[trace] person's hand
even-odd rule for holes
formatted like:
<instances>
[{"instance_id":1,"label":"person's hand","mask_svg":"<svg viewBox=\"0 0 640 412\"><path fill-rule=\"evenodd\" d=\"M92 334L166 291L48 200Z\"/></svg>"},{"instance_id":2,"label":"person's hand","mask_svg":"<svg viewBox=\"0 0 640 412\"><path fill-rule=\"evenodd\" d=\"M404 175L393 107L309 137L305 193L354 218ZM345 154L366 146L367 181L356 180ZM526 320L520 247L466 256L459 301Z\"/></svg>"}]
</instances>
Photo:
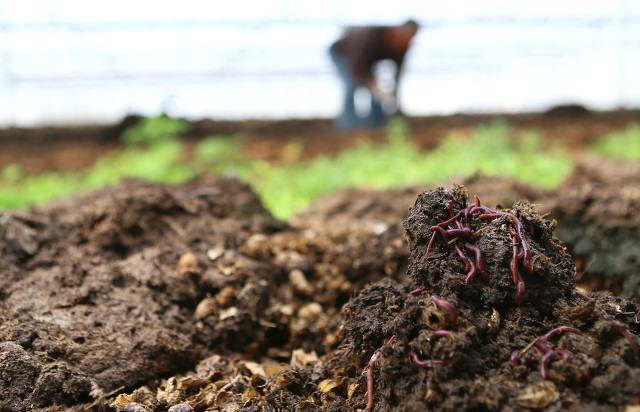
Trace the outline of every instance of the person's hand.
<instances>
[{"instance_id":1,"label":"person's hand","mask_svg":"<svg viewBox=\"0 0 640 412\"><path fill-rule=\"evenodd\" d=\"M378 102L383 103L389 101L393 101L395 98L395 93L392 92L394 91L386 90L382 90L376 85L370 89L373 96Z\"/></svg>"}]
</instances>

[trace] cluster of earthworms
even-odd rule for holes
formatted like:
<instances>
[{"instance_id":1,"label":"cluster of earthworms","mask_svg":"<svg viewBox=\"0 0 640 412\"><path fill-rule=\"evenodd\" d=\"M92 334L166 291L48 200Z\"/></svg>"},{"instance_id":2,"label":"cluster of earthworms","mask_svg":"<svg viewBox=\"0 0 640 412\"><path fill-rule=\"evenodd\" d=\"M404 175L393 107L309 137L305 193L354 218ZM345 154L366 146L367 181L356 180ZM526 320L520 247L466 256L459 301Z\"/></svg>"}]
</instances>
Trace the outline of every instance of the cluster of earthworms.
<instances>
[{"instance_id":1,"label":"cluster of earthworms","mask_svg":"<svg viewBox=\"0 0 640 412\"><path fill-rule=\"evenodd\" d=\"M544 335L538 338L531 344L522 350L517 350L512 353L510 357L510 362L517 366L521 357L532 346L542 353L542 357L540 361L540 374L544 379L548 379L548 370L550 362L559 354L562 358L563 362L568 363L571 359L571 354L566 350L558 348L552 349L547 345L547 341L553 337L563 332L569 332L582 335L582 332L575 328L567 326L561 326L551 330ZM588 371L585 371L586 377L588 377Z\"/></svg>"},{"instance_id":2,"label":"cluster of earthworms","mask_svg":"<svg viewBox=\"0 0 640 412\"><path fill-rule=\"evenodd\" d=\"M519 365L521 357L531 348L533 347L540 352L542 356L539 362L540 368L540 373L543 378L547 380L549 373L549 364L558 354L565 363L571 362L571 355L568 351L558 348L552 349L547 345L548 340L563 332L569 332L581 335L584 333L573 327L567 326L560 326L555 328L538 338L522 350L517 350L512 353L510 357L510 362L514 365ZM640 357L640 347L624 324L614 320L614 325L620 334L629 344L636 357ZM576 291L574 295L585 301L591 301L590 297L580 291ZM612 320L611 316L602 309L601 309L603 317L608 320ZM584 370L583 373L585 378L589 380L591 378L588 370Z\"/></svg>"},{"instance_id":3,"label":"cluster of earthworms","mask_svg":"<svg viewBox=\"0 0 640 412\"><path fill-rule=\"evenodd\" d=\"M469 285L477 275L488 281L491 276L486 266L483 252L473 241L485 230L499 230L497 225L483 225L480 229L472 227L472 221L477 223L481 219L489 221L502 219L498 222L511 237L512 254L510 268L516 288L515 303L521 305L525 292L525 284L520 270L522 268L529 273L533 273L532 252L526 237L535 235L533 225L526 231L521 220L511 212L495 210L481 205L479 198L474 195L474 203L469 205L463 204L456 200L449 200L449 218L440 218L438 223L430 226L432 233L426 251L427 259L437 237L441 237L445 245L456 253L465 265L465 275L464 284ZM539 359L539 372L543 379L548 379L552 362L557 359L569 364L572 360L572 355L568 350L555 347L548 341L562 333L572 333L583 336L582 331L570 326L559 326L538 337L523 349L514 351L508 360L515 366L526 360ZM435 338L441 338L455 333L448 329L455 325L458 313L454 305L435 295L431 295L431 302L448 314L446 326L442 323L429 332ZM382 356L383 347L394 343L397 339L395 335L373 353L367 367L367 406L357 411L370 411L374 406L374 368ZM419 350L410 350L408 356L417 367L427 367L452 364L452 360L423 358ZM629 330L620 322L615 322L615 326L622 337L628 341L635 355L640 357L640 346ZM588 302L591 298L582 292L575 291L576 297ZM426 291L427 287L421 287L410 292L411 295L419 295ZM590 371L586 369L581 372L586 380L591 380ZM533 349L537 356L533 359L526 354ZM604 319L613 319L602 309Z\"/></svg>"},{"instance_id":4,"label":"cluster of earthworms","mask_svg":"<svg viewBox=\"0 0 640 412\"><path fill-rule=\"evenodd\" d=\"M525 230L520 220L512 213L504 211L495 210L481 205L478 196L474 196L474 204L467 205L454 214L454 200L449 201L450 218L430 227L433 232L427 247L426 256L428 257L437 235L439 234L447 246L455 251L465 264L466 277L464 282L466 286L479 274L484 280L488 280L490 275L486 269L483 253L481 249L468 241L478 236L487 227L474 231L468 221L469 217L476 214L483 219L493 220L503 218L508 219L507 229L512 239L512 256L510 267L516 289L515 303L520 305L525 292L525 284L519 269L521 263L528 273L534 272L531 260L531 250L525 235ZM474 260L468 257L465 250L474 254Z\"/></svg>"},{"instance_id":5,"label":"cluster of earthworms","mask_svg":"<svg viewBox=\"0 0 640 412\"><path fill-rule=\"evenodd\" d=\"M367 367L367 404L365 408L356 410L359 412L367 411L372 409L374 404L374 369L377 362L382 355L382 347L375 351L371 357ZM457 310L453 304L435 295L431 295L431 300L437 306L447 311L449 316L448 321L452 327L457 319ZM413 363L421 367L440 365L446 365L452 362L450 360L428 359L421 359L416 352L410 352L409 356ZM452 332L448 330L435 330L431 333L437 337L443 337L448 335ZM410 292L411 295L420 295L426 288L419 288ZM396 337L394 334L385 345L390 345L395 341Z\"/></svg>"}]
</instances>

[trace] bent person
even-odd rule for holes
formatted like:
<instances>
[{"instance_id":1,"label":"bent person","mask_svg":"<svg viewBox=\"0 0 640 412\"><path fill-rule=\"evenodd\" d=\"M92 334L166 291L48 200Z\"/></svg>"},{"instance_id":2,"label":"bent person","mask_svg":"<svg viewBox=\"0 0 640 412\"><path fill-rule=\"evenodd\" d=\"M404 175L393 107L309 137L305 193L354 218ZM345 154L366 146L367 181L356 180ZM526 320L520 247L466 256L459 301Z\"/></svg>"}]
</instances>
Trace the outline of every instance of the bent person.
<instances>
[{"instance_id":1,"label":"bent person","mask_svg":"<svg viewBox=\"0 0 640 412\"><path fill-rule=\"evenodd\" d=\"M411 42L418 29L418 25L414 20L410 20L398 26L371 26L353 27L346 29L342 37L330 46L330 55L337 69L344 86L344 99L342 112L334 123L341 130L349 130L362 127L377 127L383 125L387 118L383 105L386 101L396 101L399 80L403 63ZM385 60L391 60L396 65L394 86L391 90L381 87L374 73L375 68L378 63ZM356 93L360 88L365 88L371 93L371 102L370 109L366 115L360 117L356 111L355 98Z\"/></svg>"}]
</instances>

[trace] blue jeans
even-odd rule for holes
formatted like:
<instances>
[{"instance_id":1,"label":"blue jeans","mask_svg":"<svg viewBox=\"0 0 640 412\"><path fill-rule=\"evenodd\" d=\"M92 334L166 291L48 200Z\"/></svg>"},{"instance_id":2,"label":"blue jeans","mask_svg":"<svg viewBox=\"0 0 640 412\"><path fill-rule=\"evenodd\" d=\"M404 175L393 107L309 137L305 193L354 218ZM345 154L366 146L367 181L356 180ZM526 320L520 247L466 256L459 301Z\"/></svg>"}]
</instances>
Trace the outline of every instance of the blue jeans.
<instances>
[{"instance_id":1,"label":"blue jeans","mask_svg":"<svg viewBox=\"0 0 640 412\"><path fill-rule=\"evenodd\" d=\"M337 129L345 131L361 128L379 127L385 124L387 117L383 109L382 104L371 95L370 111L363 117L358 116L355 106L355 93L360 88L366 87L356 80L347 64L343 55L333 47L330 50L330 55L338 71L340 77L345 87L344 94L343 108L341 113L334 123Z\"/></svg>"}]
</instances>

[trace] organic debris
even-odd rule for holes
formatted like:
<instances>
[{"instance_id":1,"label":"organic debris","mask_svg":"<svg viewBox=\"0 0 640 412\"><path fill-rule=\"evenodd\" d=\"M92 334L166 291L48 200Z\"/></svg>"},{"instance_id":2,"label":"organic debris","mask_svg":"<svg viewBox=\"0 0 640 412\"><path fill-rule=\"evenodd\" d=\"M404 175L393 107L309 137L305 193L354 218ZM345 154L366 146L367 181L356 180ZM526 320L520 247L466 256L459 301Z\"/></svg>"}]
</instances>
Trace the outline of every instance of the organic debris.
<instances>
[{"instance_id":1,"label":"organic debris","mask_svg":"<svg viewBox=\"0 0 640 412\"><path fill-rule=\"evenodd\" d=\"M223 411L354 411L362 407L374 411L561 409L565 407L619 410L638 401L640 375L638 305L613 295L575 290L575 269L563 245L553 235L554 223L543 219L528 202L515 202L509 211L497 206L460 216L442 229L472 231L478 235L456 240L466 258L489 274L488 280L474 279L464 284L469 271L459 253L438 232L427 257L425 253L436 226L468 207L463 187L421 193L405 222L410 251L405 245L401 221L406 215L412 188L383 192L347 190L321 202L287 224L273 219L248 187L230 178L203 179L183 185L164 186L135 181L23 213L7 212L0 221L0 308L0 405L15 409ZM518 267L527 290L517 305L518 285L513 283L514 238ZM479 187L510 187L502 179L474 177L474 186ZM482 192L482 198L500 202L516 195ZM532 274L525 267L523 240L528 244ZM516 366L508 359L515 350L523 351ZM540 361L545 357L546 379L541 376ZM521 232L508 213L522 222ZM497 218L481 218L490 209ZM561 327L575 328L581 335Z\"/></svg>"}]
</instances>

